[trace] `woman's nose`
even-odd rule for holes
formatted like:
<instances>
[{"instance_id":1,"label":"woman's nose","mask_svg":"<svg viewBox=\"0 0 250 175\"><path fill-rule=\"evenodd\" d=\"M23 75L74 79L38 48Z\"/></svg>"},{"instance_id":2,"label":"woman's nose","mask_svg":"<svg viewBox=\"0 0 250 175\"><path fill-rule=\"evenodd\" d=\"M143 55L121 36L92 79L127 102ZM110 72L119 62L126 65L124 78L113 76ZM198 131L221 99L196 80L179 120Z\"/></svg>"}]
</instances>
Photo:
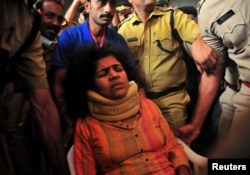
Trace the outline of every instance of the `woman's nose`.
<instances>
[{"instance_id":1,"label":"woman's nose","mask_svg":"<svg viewBox=\"0 0 250 175\"><path fill-rule=\"evenodd\" d=\"M111 67L109 71L109 78L114 78L118 76L117 70L116 72L112 67Z\"/></svg>"}]
</instances>

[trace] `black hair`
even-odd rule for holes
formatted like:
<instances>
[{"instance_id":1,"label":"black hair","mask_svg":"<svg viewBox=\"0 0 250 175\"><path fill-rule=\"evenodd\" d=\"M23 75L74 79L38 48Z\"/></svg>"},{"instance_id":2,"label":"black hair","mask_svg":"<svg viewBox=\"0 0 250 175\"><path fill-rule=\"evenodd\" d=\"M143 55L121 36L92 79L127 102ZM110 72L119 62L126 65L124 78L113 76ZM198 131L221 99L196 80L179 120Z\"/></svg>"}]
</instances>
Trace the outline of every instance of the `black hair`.
<instances>
[{"instance_id":1,"label":"black hair","mask_svg":"<svg viewBox=\"0 0 250 175\"><path fill-rule=\"evenodd\" d=\"M103 47L99 47L94 44L85 45L76 49L73 53L70 58L70 64L65 81L64 88L67 110L68 113L71 118L76 119L80 117L85 117L88 112L89 112L88 107L87 90L95 90L94 79L97 63L97 61L106 56L111 55L115 56L117 60L121 63L128 77L129 81L133 80L139 84L138 78L134 71L134 66L135 65L131 64L130 56L126 50L124 50L124 47L119 46L106 42Z\"/></svg>"},{"instance_id":2,"label":"black hair","mask_svg":"<svg viewBox=\"0 0 250 175\"><path fill-rule=\"evenodd\" d=\"M63 9L64 9L64 5L62 4L61 0L37 0L34 5L36 9L43 9L43 6L44 2L48 2L46 1L50 2L54 2L61 6L62 8Z\"/></svg>"}]
</instances>

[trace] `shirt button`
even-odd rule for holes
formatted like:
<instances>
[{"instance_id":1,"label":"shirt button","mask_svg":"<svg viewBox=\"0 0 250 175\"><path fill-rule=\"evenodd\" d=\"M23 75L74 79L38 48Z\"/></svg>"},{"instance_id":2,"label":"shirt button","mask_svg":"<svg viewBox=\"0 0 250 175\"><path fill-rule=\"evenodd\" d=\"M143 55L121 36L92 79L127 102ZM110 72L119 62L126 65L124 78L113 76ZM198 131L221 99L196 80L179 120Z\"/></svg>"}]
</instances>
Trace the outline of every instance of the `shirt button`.
<instances>
[{"instance_id":1,"label":"shirt button","mask_svg":"<svg viewBox=\"0 0 250 175\"><path fill-rule=\"evenodd\" d=\"M112 109L113 114L114 113L117 113L117 109L113 108L115 109Z\"/></svg>"},{"instance_id":2,"label":"shirt button","mask_svg":"<svg viewBox=\"0 0 250 175\"><path fill-rule=\"evenodd\" d=\"M129 101L130 104L134 104L134 99L133 99Z\"/></svg>"}]
</instances>

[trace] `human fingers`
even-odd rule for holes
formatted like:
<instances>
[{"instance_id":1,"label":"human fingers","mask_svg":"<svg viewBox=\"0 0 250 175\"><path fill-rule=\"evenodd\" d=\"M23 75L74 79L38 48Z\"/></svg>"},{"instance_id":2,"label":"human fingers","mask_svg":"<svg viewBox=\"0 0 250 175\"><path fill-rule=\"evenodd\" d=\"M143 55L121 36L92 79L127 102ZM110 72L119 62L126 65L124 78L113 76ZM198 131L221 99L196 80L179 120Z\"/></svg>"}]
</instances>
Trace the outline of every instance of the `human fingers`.
<instances>
[{"instance_id":1,"label":"human fingers","mask_svg":"<svg viewBox=\"0 0 250 175\"><path fill-rule=\"evenodd\" d=\"M213 64L215 63L210 60L209 60L206 62L201 64L200 62L198 65L198 70L202 73L204 71L208 73L212 73L215 69L217 64Z\"/></svg>"},{"instance_id":2,"label":"human fingers","mask_svg":"<svg viewBox=\"0 0 250 175\"><path fill-rule=\"evenodd\" d=\"M201 69L202 70L204 71L202 72L207 71L205 72L209 71L208 65L205 63L201 64L199 64L199 65Z\"/></svg>"},{"instance_id":3,"label":"human fingers","mask_svg":"<svg viewBox=\"0 0 250 175\"><path fill-rule=\"evenodd\" d=\"M217 64L218 58L218 57L215 51L213 50L212 49L210 60L213 64Z\"/></svg>"},{"instance_id":4,"label":"human fingers","mask_svg":"<svg viewBox=\"0 0 250 175\"><path fill-rule=\"evenodd\" d=\"M214 61L210 60L206 62L206 65L208 69L208 71L212 71L216 68L216 64L214 64L218 61Z\"/></svg>"},{"instance_id":5,"label":"human fingers","mask_svg":"<svg viewBox=\"0 0 250 175\"><path fill-rule=\"evenodd\" d=\"M204 70L203 69L201 65L197 62L195 62L197 70L202 74Z\"/></svg>"}]
</instances>

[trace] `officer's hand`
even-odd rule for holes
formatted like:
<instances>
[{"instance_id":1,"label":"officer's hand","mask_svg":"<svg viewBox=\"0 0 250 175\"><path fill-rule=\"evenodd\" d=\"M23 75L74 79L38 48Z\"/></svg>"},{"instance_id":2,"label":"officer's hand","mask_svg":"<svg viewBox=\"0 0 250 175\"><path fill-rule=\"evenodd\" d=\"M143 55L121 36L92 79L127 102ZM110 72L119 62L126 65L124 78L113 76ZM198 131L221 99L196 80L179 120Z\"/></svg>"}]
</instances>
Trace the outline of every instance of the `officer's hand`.
<instances>
[{"instance_id":1,"label":"officer's hand","mask_svg":"<svg viewBox=\"0 0 250 175\"><path fill-rule=\"evenodd\" d=\"M182 139L189 147L193 141L199 136L200 132L200 130L193 126L194 125L188 124L186 125L185 125L177 130L175 133L176 137L178 137Z\"/></svg>"},{"instance_id":2,"label":"officer's hand","mask_svg":"<svg viewBox=\"0 0 250 175\"><path fill-rule=\"evenodd\" d=\"M205 71L205 72L209 73L213 73L213 71L214 71L216 67L216 63L215 63L210 60L208 60L208 61L202 64L197 62L196 61L196 66L199 72L202 73Z\"/></svg>"},{"instance_id":3,"label":"officer's hand","mask_svg":"<svg viewBox=\"0 0 250 175\"><path fill-rule=\"evenodd\" d=\"M192 55L194 59L198 69L201 73L204 71L208 71L206 72L212 71L215 69L217 62L217 56L215 50L213 49L201 39L200 35L193 43L192 46Z\"/></svg>"}]
</instances>

